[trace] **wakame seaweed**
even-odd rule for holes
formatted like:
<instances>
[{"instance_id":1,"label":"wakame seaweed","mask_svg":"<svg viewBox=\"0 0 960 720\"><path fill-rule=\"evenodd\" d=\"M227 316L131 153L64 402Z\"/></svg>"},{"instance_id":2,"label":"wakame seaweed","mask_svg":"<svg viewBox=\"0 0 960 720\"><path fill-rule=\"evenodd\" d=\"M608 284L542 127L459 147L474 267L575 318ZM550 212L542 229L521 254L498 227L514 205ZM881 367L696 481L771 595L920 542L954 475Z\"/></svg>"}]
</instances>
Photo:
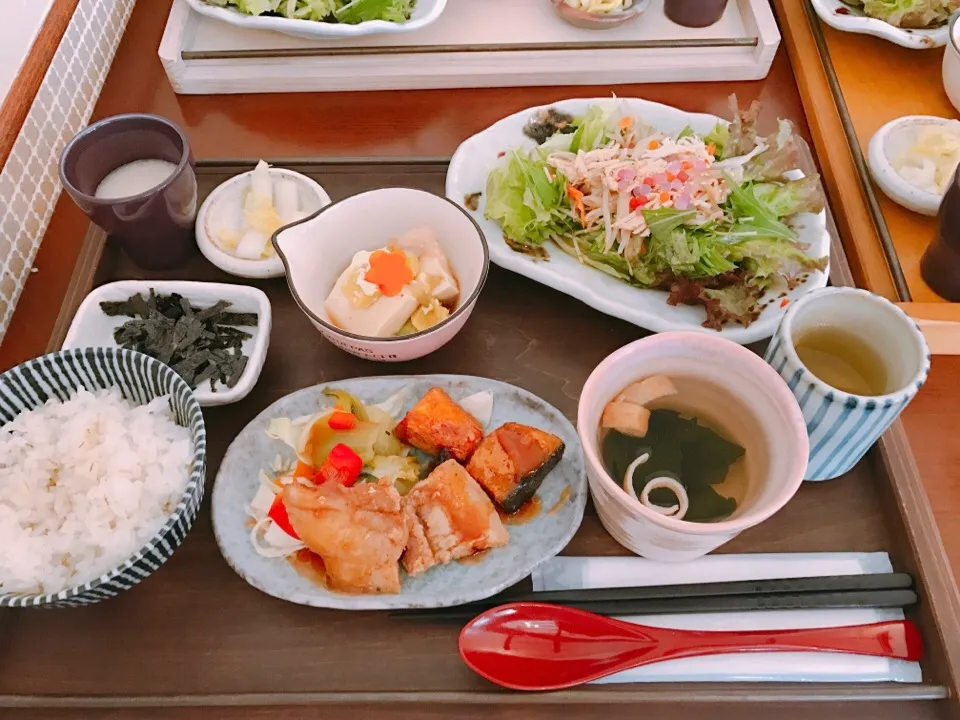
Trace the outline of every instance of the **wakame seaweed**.
<instances>
[{"instance_id":1,"label":"wakame seaweed","mask_svg":"<svg viewBox=\"0 0 960 720\"><path fill-rule=\"evenodd\" d=\"M215 393L217 381L232 389L237 384L249 360L242 352L242 343L253 336L239 327L257 327L259 317L254 313L229 312L232 303L222 300L204 309L192 306L189 300L178 294L158 295L150 288L149 296L135 294L123 301L109 301L100 303L101 310L108 316L133 318L114 330L114 339L121 347L144 353L169 365L194 389L206 381L211 381L211 388Z\"/></svg>"},{"instance_id":2,"label":"wakame seaweed","mask_svg":"<svg viewBox=\"0 0 960 720\"><path fill-rule=\"evenodd\" d=\"M602 443L601 454L608 472L620 483L631 461L645 453L649 453L649 460L635 469L632 480L639 497L648 482L658 477L668 476L679 481L687 491L689 508L683 520L697 522L710 522L729 516L737 509L737 499L722 497L712 486L724 481L732 464L745 454L744 447L727 440L711 429L702 425L694 418L685 417L675 410L655 409L651 414L647 435L642 438L630 436L611 429L605 436ZM650 501L658 505L668 506L676 503L675 496L668 490L657 488L650 493Z\"/></svg>"}]
</instances>

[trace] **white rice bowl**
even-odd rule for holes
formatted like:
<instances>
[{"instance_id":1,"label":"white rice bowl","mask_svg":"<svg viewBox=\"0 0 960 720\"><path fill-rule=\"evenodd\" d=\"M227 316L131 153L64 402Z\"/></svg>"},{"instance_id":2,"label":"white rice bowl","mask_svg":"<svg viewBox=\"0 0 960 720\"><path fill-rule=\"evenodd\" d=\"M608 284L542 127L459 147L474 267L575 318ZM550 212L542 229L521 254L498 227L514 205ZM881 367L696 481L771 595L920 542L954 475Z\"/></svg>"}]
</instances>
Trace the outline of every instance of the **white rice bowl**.
<instances>
[{"instance_id":1,"label":"white rice bowl","mask_svg":"<svg viewBox=\"0 0 960 720\"><path fill-rule=\"evenodd\" d=\"M0 593L54 593L92 581L122 564L159 531L179 503L187 487L193 455L190 430L177 424L170 408L170 397L164 394L139 407L123 398L119 389L89 391L81 388L65 402L52 401L21 413L0 428Z\"/></svg>"}]
</instances>

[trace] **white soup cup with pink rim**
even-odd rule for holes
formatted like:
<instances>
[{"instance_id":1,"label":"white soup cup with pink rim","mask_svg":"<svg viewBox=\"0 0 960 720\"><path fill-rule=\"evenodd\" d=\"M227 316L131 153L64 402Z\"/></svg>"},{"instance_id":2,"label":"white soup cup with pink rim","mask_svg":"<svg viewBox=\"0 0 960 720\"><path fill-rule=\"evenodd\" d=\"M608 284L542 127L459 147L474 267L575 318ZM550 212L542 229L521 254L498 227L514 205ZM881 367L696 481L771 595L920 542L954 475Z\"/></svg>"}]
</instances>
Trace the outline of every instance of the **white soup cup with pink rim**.
<instances>
[{"instance_id":1,"label":"white soup cup with pink rim","mask_svg":"<svg viewBox=\"0 0 960 720\"><path fill-rule=\"evenodd\" d=\"M788 385L762 358L736 343L701 332L667 332L633 342L608 356L590 375L581 393L578 410L578 432L584 451L591 494L604 527L621 545L642 556L659 561L685 561L700 558L749 528L765 521L787 504L802 484L808 456L808 440L802 413ZM611 477L604 467L600 452L600 422L604 407L631 383L660 373L676 380L697 381L698 392L677 396L678 409L697 416L710 417L720 424L726 436L744 447L748 489L733 515L714 522L691 522L668 517L646 507L624 490L619 479Z\"/></svg>"}]
</instances>

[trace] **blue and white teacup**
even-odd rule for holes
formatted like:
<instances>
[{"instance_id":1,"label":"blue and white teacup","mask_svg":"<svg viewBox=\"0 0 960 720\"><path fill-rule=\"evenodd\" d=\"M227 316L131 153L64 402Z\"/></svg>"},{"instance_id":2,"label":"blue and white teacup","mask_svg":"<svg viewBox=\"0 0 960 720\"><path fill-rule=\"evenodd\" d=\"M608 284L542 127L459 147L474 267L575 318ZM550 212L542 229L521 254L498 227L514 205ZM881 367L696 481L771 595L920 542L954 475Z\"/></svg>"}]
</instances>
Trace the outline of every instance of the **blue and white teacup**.
<instances>
[{"instance_id":1,"label":"blue and white teacup","mask_svg":"<svg viewBox=\"0 0 960 720\"><path fill-rule=\"evenodd\" d=\"M829 287L809 293L790 305L768 347L765 358L787 383L800 405L806 423L810 450L805 480L826 480L835 478L851 470L913 399L926 380L930 367L930 356L927 344L917 324L896 305L868 291L845 287ZM795 349L794 340L810 330L819 327L837 327L865 342L886 364L887 387L884 394L875 396L854 395L828 385L803 365Z\"/></svg>"}]
</instances>

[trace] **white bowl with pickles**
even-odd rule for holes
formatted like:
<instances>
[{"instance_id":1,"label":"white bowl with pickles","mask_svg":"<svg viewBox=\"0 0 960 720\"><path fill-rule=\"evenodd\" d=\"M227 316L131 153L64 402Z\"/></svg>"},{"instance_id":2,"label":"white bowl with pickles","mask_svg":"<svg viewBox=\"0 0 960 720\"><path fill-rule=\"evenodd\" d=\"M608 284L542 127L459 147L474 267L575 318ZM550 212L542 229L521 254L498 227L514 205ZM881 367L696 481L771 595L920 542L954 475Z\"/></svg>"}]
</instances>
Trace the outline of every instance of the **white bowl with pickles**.
<instances>
[{"instance_id":1,"label":"white bowl with pickles","mask_svg":"<svg viewBox=\"0 0 960 720\"><path fill-rule=\"evenodd\" d=\"M355 195L325 207L308 218L279 230L273 237L274 248L284 265L289 288L299 306L327 340L357 357L384 362L402 362L427 355L450 341L466 323L485 283L489 268L489 249L480 227L466 211L446 198L411 188L384 188Z\"/></svg>"}]
</instances>

